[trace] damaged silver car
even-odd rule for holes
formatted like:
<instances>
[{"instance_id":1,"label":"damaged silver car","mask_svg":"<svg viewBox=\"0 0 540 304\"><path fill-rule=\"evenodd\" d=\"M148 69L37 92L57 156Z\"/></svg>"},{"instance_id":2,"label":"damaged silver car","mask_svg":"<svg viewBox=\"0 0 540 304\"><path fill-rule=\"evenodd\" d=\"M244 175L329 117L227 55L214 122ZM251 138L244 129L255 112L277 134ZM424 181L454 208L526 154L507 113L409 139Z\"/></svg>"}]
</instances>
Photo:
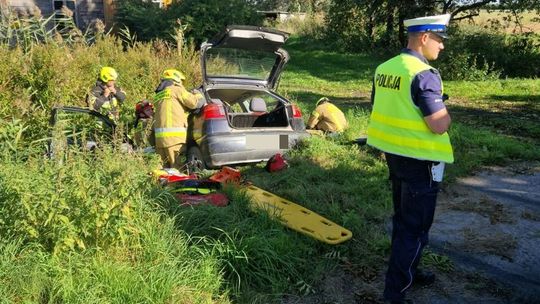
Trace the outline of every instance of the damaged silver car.
<instances>
[{"instance_id":1,"label":"damaged silver car","mask_svg":"<svg viewBox=\"0 0 540 304\"><path fill-rule=\"evenodd\" d=\"M285 98L275 92L282 71L289 58L288 54L282 47L288 37L287 33L271 29L248 26L231 26L201 46L201 59L203 79L201 90L206 97L207 103L201 110L189 116L187 148L187 160L199 162L203 167L214 168L226 165L250 163L265 161L275 154L285 152L293 147L303 138L308 136L300 109Z\"/></svg>"}]
</instances>

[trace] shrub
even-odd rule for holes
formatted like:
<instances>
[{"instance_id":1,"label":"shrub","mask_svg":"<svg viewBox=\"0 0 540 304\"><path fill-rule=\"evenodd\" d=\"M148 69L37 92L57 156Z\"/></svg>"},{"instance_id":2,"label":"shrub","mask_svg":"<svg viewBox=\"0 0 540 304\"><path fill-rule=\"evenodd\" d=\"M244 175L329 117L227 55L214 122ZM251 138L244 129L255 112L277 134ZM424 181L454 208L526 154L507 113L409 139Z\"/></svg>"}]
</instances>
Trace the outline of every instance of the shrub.
<instances>
[{"instance_id":1,"label":"shrub","mask_svg":"<svg viewBox=\"0 0 540 304\"><path fill-rule=\"evenodd\" d=\"M41 158L29 158L25 167L14 161L0 162L0 234L4 238L17 237L26 241L37 242L47 249L58 252L78 248L83 249L89 246L99 246L122 241L126 235L136 231L131 220L139 214L142 202L147 199L151 183L146 175L150 170L140 157L128 155L107 148L94 154L70 151L63 163Z\"/></svg>"},{"instance_id":2,"label":"shrub","mask_svg":"<svg viewBox=\"0 0 540 304\"><path fill-rule=\"evenodd\" d=\"M442 54L440 61L433 63L433 65L437 66L443 78L447 80L466 80L471 81L494 80L499 78L501 73L500 71L493 68L494 64L489 64L482 58L469 53L449 51Z\"/></svg>"},{"instance_id":3,"label":"shrub","mask_svg":"<svg viewBox=\"0 0 540 304\"><path fill-rule=\"evenodd\" d=\"M441 55L441 59L435 63L440 69L443 76L447 79L476 80L491 80L501 77L540 77L540 35L535 33L513 34L501 33L483 29L465 30L458 29L451 37L445 46L445 50Z\"/></svg>"},{"instance_id":4,"label":"shrub","mask_svg":"<svg viewBox=\"0 0 540 304\"><path fill-rule=\"evenodd\" d=\"M161 9L153 3L139 0L120 0L118 6L117 21L121 24L125 25L138 36L140 40L147 41L156 38L171 40L178 22L187 26L186 37L190 40L195 41L197 45L204 40L211 38L227 25L237 24L244 25L262 25L262 16L257 14L255 6L250 4L248 0L231 0L227 1L215 0L193 0L175 1L166 9Z\"/></svg>"}]
</instances>

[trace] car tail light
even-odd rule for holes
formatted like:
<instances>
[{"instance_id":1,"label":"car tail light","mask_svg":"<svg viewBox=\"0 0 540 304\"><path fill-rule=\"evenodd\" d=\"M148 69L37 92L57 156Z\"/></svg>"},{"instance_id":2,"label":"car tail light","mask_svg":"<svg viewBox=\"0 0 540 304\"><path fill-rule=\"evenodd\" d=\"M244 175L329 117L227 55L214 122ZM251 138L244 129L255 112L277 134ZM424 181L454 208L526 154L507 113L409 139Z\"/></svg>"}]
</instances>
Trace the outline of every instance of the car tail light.
<instances>
[{"instance_id":1,"label":"car tail light","mask_svg":"<svg viewBox=\"0 0 540 304\"><path fill-rule=\"evenodd\" d=\"M293 114L293 118L301 118L302 116L302 114L300 108L296 105L292 105Z\"/></svg>"},{"instance_id":2,"label":"car tail light","mask_svg":"<svg viewBox=\"0 0 540 304\"><path fill-rule=\"evenodd\" d=\"M203 116L204 120L215 119L224 118L225 116L225 112L223 106L215 104L209 104L204 107L203 112Z\"/></svg>"}]
</instances>

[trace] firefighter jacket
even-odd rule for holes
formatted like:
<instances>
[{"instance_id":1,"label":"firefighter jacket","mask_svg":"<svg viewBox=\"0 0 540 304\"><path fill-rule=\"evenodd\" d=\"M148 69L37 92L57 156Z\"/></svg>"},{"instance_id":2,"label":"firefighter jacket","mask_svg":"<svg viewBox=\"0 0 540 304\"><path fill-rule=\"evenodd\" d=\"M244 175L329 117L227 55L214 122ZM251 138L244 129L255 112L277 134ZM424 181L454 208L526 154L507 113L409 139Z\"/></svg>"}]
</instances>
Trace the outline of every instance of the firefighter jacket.
<instances>
[{"instance_id":1,"label":"firefighter jacket","mask_svg":"<svg viewBox=\"0 0 540 304\"><path fill-rule=\"evenodd\" d=\"M347 128L348 124L345 116L342 111L333 104L329 102L324 102L326 103L319 104L311 114L308 123L308 129L315 129L330 132L340 132Z\"/></svg>"},{"instance_id":2,"label":"firefighter jacket","mask_svg":"<svg viewBox=\"0 0 540 304\"><path fill-rule=\"evenodd\" d=\"M201 94L193 94L187 91L182 84L176 83L169 80L163 80L155 91L154 102L155 108L153 128L154 128L155 142L157 148L167 148L176 145L185 143L187 134L187 111L197 109L199 100L203 98Z\"/></svg>"},{"instance_id":3,"label":"firefighter jacket","mask_svg":"<svg viewBox=\"0 0 540 304\"><path fill-rule=\"evenodd\" d=\"M448 133L440 134L433 133L426 124L422 112L412 101L411 88L414 77L419 73L433 68L416 57L408 54L403 53L380 65L375 71L374 86L375 91L373 108L368 127L368 135L367 144L377 148L382 151L411 158L450 163L454 161L453 152Z\"/></svg>"},{"instance_id":4,"label":"firefighter jacket","mask_svg":"<svg viewBox=\"0 0 540 304\"><path fill-rule=\"evenodd\" d=\"M99 112L112 118L118 116L120 107L124 101L126 97L125 92L121 90L121 88L115 85L116 94L109 94L108 98L104 94L106 86L105 83L100 80L97 80L96 84L86 96L86 103L89 108Z\"/></svg>"}]
</instances>

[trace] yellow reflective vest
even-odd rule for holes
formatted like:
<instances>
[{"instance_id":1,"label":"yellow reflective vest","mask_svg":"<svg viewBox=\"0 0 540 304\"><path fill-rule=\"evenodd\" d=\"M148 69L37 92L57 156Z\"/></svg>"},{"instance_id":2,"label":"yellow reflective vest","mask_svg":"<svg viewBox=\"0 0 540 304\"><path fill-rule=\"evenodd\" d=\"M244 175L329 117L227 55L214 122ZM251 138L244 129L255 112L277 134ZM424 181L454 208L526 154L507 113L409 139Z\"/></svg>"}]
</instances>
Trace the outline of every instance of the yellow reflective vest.
<instances>
[{"instance_id":1,"label":"yellow reflective vest","mask_svg":"<svg viewBox=\"0 0 540 304\"><path fill-rule=\"evenodd\" d=\"M374 80L375 97L369 125L367 144L377 148L382 151L394 154L422 160L441 161L447 163L453 163L454 159L452 146L447 132L440 134L432 133L425 121L422 113L412 100L411 85L415 75L433 68L416 57L408 54L401 54L380 65L376 70Z\"/></svg>"},{"instance_id":2,"label":"yellow reflective vest","mask_svg":"<svg viewBox=\"0 0 540 304\"><path fill-rule=\"evenodd\" d=\"M155 137L155 143L157 148L167 148L179 144L185 143L187 134L187 111L196 108L200 94L193 94L189 92L180 84L175 83L156 93L154 97L155 106L154 121L153 125Z\"/></svg>"}]
</instances>

